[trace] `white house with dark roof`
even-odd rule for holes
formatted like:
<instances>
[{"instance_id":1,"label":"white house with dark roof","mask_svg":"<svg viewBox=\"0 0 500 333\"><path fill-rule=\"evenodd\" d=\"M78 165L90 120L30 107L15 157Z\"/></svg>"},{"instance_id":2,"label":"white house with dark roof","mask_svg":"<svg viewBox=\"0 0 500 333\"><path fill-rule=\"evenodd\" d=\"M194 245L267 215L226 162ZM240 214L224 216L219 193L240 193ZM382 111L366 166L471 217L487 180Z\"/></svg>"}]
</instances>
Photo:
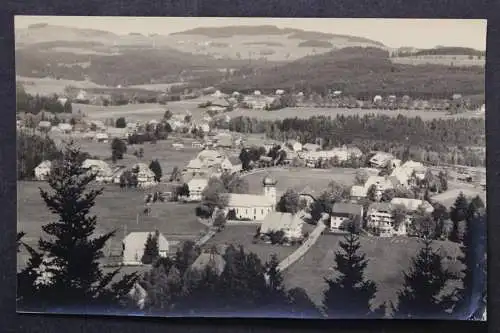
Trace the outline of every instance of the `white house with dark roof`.
<instances>
[{"instance_id":1,"label":"white house with dark roof","mask_svg":"<svg viewBox=\"0 0 500 333\"><path fill-rule=\"evenodd\" d=\"M301 239L303 236L303 227L305 223L301 216L299 214L295 214L278 212L270 212L264 219L260 227L260 234L266 235L272 232L283 231L284 233L284 237L292 240Z\"/></svg>"},{"instance_id":2,"label":"white house with dark roof","mask_svg":"<svg viewBox=\"0 0 500 333\"><path fill-rule=\"evenodd\" d=\"M123 243L123 250L122 261L123 265L141 265L141 260L144 253L145 244L147 239L149 235L154 236L156 232L131 232L124 238ZM169 250L169 243L165 236L161 233L159 233L158 238L158 243L159 253L160 257L167 257Z\"/></svg>"},{"instance_id":3,"label":"white house with dark roof","mask_svg":"<svg viewBox=\"0 0 500 333\"><path fill-rule=\"evenodd\" d=\"M276 181L269 177L265 177L263 181L263 194L258 195L254 194L238 194L232 193L228 195L228 204L225 211L229 218L234 217L238 220L261 221L270 213L274 211L277 202L276 189Z\"/></svg>"},{"instance_id":4,"label":"white house with dark roof","mask_svg":"<svg viewBox=\"0 0 500 333\"><path fill-rule=\"evenodd\" d=\"M374 155L374 157L373 155L369 161L372 167L378 168L382 168L386 166L395 158L392 154L384 152L379 152Z\"/></svg>"},{"instance_id":5,"label":"white house with dark roof","mask_svg":"<svg viewBox=\"0 0 500 333\"><path fill-rule=\"evenodd\" d=\"M330 231L338 231L345 228L346 226L345 224L350 221L353 222L357 219L362 220L363 216L363 206L355 204L347 203L335 203L332 208L331 216L330 221Z\"/></svg>"}]
</instances>

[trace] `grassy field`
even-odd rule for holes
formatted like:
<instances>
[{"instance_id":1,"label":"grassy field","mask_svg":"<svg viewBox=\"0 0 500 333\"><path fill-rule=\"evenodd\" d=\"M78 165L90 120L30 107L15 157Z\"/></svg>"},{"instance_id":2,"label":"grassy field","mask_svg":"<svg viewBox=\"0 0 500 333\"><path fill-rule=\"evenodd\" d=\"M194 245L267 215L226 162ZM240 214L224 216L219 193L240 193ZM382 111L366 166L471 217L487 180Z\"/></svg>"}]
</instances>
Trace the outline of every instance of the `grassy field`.
<instances>
[{"instance_id":1,"label":"grassy field","mask_svg":"<svg viewBox=\"0 0 500 333\"><path fill-rule=\"evenodd\" d=\"M280 195L290 188L300 192L305 189L309 193L313 195L319 195L323 189L325 189L330 181L335 181L349 186L353 184L356 172L356 169L340 168L336 168L325 170L321 169L303 168L292 168L288 169L275 169L267 170L246 176L245 177L248 181L251 193L257 194L262 193L262 179L267 175L273 177L277 182L277 194Z\"/></svg>"},{"instance_id":2,"label":"grassy field","mask_svg":"<svg viewBox=\"0 0 500 333\"><path fill-rule=\"evenodd\" d=\"M397 298L397 293L403 282L403 271L409 268L410 258L419 250L418 240L411 238L361 238L362 250L366 253L366 257L369 261L366 271L366 277L376 282L379 290L374 301L375 307L388 300L396 302ZM324 277L332 277L334 272L331 268L334 264L334 253L339 250L338 242L343 236L326 234L322 236L310 251L293 265L285 273L285 283L290 287L300 287L305 289L316 304L321 304L323 292L326 287ZM441 246L448 255L455 257L458 252L458 245L448 242L437 242L436 246ZM456 271L458 268L458 264L450 264L450 269Z\"/></svg>"},{"instance_id":3,"label":"grassy field","mask_svg":"<svg viewBox=\"0 0 500 333\"><path fill-rule=\"evenodd\" d=\"M257 225L250 225L229 225L222 231L205 244L205 247L210 247L214 245L228 245L232 244L236 246L241 245L244 247L245 251L255 253L260 258L263 263L269 260L272 254L276 254L280 261L284 259L294 251L299 246L285 246L273 245L260 242L256 244L252 244L252 241L257 229Z\"/></svg>"},{"instance_id":4,"label":"grassy field","mask_svg":"<svg viewBox=\"0 0 500 333\"><path fill-rule=\"evenodd\" d=\"M409 56L407 57L399 57L389 58L392 62L397 64L416 65L422 65L429 64L451 66L460 67L481 66L485 66L485 59L478 59L475 56L474 59L469 59L466 55L465 57L455 56L441 56L437 57L431 56Z\"/></svg>"},{"instance_id":5,"label":"grassy field","mask_svg":"<svg viewBox=\"0 0 500 333\"><path fill-rule=\"evenodd\" d=\"M373 110L353 109L331 108L297 107L295 108L286 108L275 111L255 110L238 109L227 113L230 117L246 116L263 120L281 120L287 118L309 118L315 116L326 116L335 117L338 115L345 115L356 114L362 116L372 114L376 114L392 116L396 117L400 114L407 117L420 117L424 120L430 120L439 118L448 119L483 117L485 116L474 112L463 113L458 115L447 115L445 111L402 110L395 111L387 110Z\"/></svg>"},{"instance_id":6,"label":"grassy field","mask_svg":"<svg viewBox=\"0 0 500 333\"><path fill-rule=\"evenodd\" d=\"M92 211L97 217L97 232L102 233L117 230L116 236L112 240L110 246L115 247L119 245L126 232L160 230L167 238L181 240L198 238L207 228L198 222L194 213L195 205L187 204L164 203L151 206L152 210L151 216L143 216L142 212L144 207L144 190L121 189L117 186L110 185L105 187L104 193L96 200L96 204ZM41 227L49 221L53 221L57 217L49 212L40 195L38 188L49 189L48 184L44 182L18 182L17 188L18 208L18 230L26 233L25 241L33 246L42 233Z\"/></svg>"},{"instance_id":7,"label":"grassy field","mask_svg":"<svg viewBox=\"0 0 500 333\"><path fill-rule=\"evenodd\" d=\"M89 88L100 88L105 87L90 81L85 81L63 80L65 79L58 80L50 78L36 78L17 76L16 81L22 84L25 90L29 94L35 95L37 94L41 95L64 94L64 89L68 86L72 86L76 88L82 89Z\"/></svg>"},{"instance_id":8,"label":"grassy field","mask_svg":"<svg viewBox=\"0 0 500 333\"><path fill-rule=\"evenodd\" d=\"M162 168L164 177L169 177L172 170L176 165L180 169L186 166L189 161L195 157L200 150L199 148L191 148L190 140L186 140L184 150L176 150L172 147L173 139L159 141L155 144L146 143L141 145L128 145L126 153L123 160L119 160L116 164L130 166L136 163L140 162L148 164L154 159L158 159ZM83 151L107 161L110 163L111 153L110 143L101 143L81 138L76 135L71 136L81 149ZM70 137L63 134L51 135L55 142L67 141ZM141 160L132 154L142 148L145 154Z\"/></svg>"}]
</instances>

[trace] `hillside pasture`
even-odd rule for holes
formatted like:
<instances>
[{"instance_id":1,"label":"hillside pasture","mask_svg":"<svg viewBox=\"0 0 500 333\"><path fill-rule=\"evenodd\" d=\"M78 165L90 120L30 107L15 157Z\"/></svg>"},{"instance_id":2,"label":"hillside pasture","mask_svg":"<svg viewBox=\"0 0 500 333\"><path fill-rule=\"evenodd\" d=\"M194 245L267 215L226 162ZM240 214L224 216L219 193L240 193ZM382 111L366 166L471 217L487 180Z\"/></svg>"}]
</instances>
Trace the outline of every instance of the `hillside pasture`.
<instances>
[{"instance_id":1,"label":"hillside pasture","mask_svg":"<svg viewBox=\"0 0 500 333\"><path fill-rule=\"evenodd\" d=\"M378 306L384 302L391 301L397 304L397 292L403 284L403 272L409 268L411 259L418 251L421 245L416 238L393 238L364 237L360 239L363 251L369 261L366 271L366 277L374 281L377 285L378 290L373 305ZM340 250L339 242L344 237L339 235L325 234L318 241L304 256L284 272L285 282L288 287L292 288L296 287L304 288L311 298L317 305L321 304L324 291L326 287L324 277L333 277L335 272L332 268L335 264L334 259L336 251ZM453 258L459 254L459 249L457 244L449 242L436 242L435 246L442 249L443 253ZM452 259L451 263L445 264L454 272L458 272L460 265Z\"/></svg>"},{"instance_id":2,"label":"hillside pasture","mask_svg":"<svg viewBox=\"0 0 500 333\"><path fill-rule=\"evenodd\" d=\"M405 57L394 57L389 59L395 64L412 65L427 65L427 64L448 66L461 67L465 67L478 66L485 67L485 61L484 57L480 59L476 57L470 59L466 56L409 56Z\"/></svg>"},{"instance_id":3,"label":"hillside pasture","mask_svg":"<svg viewBox=\"0 0 500 333\"><path fill-rule=\"evenodd\" d=\"M209 248L215 245L218 246L223 246L232 245L237 246L242 245L245 251L255 253L260 258L263 263L270 259L271 255L275 254L278 258L279 261L283 260L294 251L296 250L298 246L284 246L267 244L261 241L255 244L252 243L253 238L260 223L256 223L253 225L249 224L239 225L227 225L222 231L218 233L210 240L206 243L204 247Z\"/></svg>"},{"instance_id":4,"label":"hillside pasture","mask_svg":"<svg viewBox=\"0 0 500 333\"><path fill-rule=\"evenodd\" d=\"M293 189L299 192L304 191L314 196L320 194L327 186L329 182L334 181L338 182L347 186L351 186L354 182L356 169L342 168L323 169L303 168L291 168L287 169L271 169L259 171L255 173L244 176L247 180L249 184L249 193L259 194L263 192L262 179L266 176L272 176L277 182L277 196L281 195L288 189Z\"/></svg>"},{"instance_id":5,"label":"hillside pasture","mask_svg":"<svg viewBox=\"0 0 500 333\"><path fill-rule=\"evenodd\" d=\"M194 240L207 228L198 222L194 212L195 206L190 204L160 203L152 205L152 211L150 216L143 216L145 191L137 189L123 189L115 185L106 185L102 195L96 200L96 204L91 213L97 215L97 233L99 234L116 230L116 236L110 241L109 248L120 248L120 244L126 233L137 231L151 231L158 230L169 239ZM40 195L39 186L45 190L51 190L46 182L23 182L17 183L17 196L18 206L17 229L26 233L24 240L29 245L36 246L36 242L42 234L42 226L57 219L48 209ZM21 265L26 253L20 256Z\"/></svg>"},{"instance_id":6,"label":"hillside pasture","mask_svg":"<svg viewBox=\"0 0 500 333\"><path fill-rule=\"evenodd\" d=\"M370 110L358 109L336 108L304 107L295 107L293 108L285 108L274 111L259 110L237 109L227 113L231 118L242 116L264 120L282 120L288 118L300 118L305 119L316 116L322 116L334 118L339 115L357 115L361 116L370 115L384 115L397 117L399 115L407 117L419 117L423 120L442 119L450 119L469 118L480 117L484 118L484 114L480 114L475 112L470 112L454 115L450 115L445 111L404 110Z\"/></svg>"}]
</instances>

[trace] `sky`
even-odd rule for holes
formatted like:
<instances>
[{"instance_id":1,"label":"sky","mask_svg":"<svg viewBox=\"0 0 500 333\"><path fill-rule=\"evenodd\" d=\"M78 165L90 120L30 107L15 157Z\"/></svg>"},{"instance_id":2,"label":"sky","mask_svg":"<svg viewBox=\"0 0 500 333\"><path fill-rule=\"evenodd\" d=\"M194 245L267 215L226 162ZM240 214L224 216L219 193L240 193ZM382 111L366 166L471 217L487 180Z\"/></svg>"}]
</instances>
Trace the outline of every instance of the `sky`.
<instances>
[{"instance_id":1,"label":"sky","mask_svg":"<svg viewBox=\"0 0 500 333\"><path fill-rule=\"evenodd\" d=\"M327 18L211 18L191 17L120 17L56 16L15 16L15 28L27 28L30 24L41 23L80 28L88 28L108 31L118 34L127 34L132 32L144 34L156 33L166 35L172 33L200 27L218 27L236 25L274 25L281 28L291 28L364 37L381 42L389 47L395 48L405 46L420 48L431 48L438 45L447 46L468 47L482 50L486 50L486 20L432 19L349 19Z\"/></svg>"}]
</instances>

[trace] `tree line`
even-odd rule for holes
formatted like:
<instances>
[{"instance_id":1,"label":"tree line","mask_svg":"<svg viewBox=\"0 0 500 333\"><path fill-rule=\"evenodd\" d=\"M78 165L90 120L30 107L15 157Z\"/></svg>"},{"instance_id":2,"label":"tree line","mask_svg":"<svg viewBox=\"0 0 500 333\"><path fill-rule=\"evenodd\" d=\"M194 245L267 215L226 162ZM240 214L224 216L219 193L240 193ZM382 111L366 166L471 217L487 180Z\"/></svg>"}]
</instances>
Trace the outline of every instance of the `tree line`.
<instances>
[{"instance_id":1,"label":"tree line","mask_svg":"<svg viewBox=\"0 0 500 333\"><path fill-rule=\"evenodd\" d=\"M16 108L17 112L23 112L30 113L35 115L43 111L55 114L62 113L72 113L72 103L68 100L64 103L59 102L59 97L55 94L51 96L44 96L27 94L22 86L18 85L16 88Z\"/></svg>"},{"instance_id":2,"label":"tree line","mask_svg":"<svg viewBox=\"0 0 500 333\"><path fill-rule=\"evenodd\" d=\"M265 133L268 138L282 141L298 139L302 143L316 143L320 139L324 150L343 145L354 145L360 149L366 154L372 151L384 151L389 152L399 159L410 158L414 160L433 164L444 163L477 166L484 166L485 160L485 154L473 148L485 146L485 124L484 119L473 118L467 119L436 119L425 121L418 117L407 117L400 115L393 117L382 115L338 115L334 118L328 117L312 117L307 119L291 118L280 120L262 120L242 116L233 118L229 121L228 128L232 131L243 133Z\"/></svg>"}]
</instances>

